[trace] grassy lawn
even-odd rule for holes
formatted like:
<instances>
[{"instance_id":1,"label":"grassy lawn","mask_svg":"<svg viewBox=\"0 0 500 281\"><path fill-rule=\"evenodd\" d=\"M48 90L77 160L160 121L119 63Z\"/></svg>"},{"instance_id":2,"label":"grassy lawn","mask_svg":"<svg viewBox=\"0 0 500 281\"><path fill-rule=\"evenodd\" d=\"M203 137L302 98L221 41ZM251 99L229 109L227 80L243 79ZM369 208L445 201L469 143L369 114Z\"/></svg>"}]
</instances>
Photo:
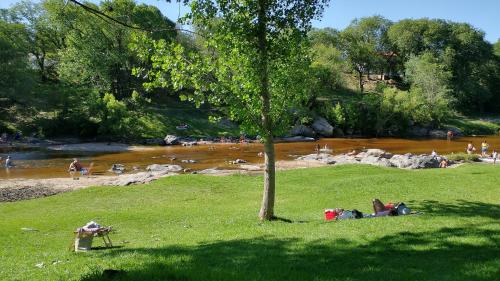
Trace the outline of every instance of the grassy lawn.
<instances>
[{"instance_id":1,"label":"grassy lawn","mask_svg":"<svg viewBox=\"0 0 500 281\"><path fill-rule=\"evenodd\" d=\"M472 117L466 117L457 115L449 120L445 126L452 126L457 128L461 130L464 135L485 135L498 134L500 131L500 124L498 116Z\"/></svg>"},{"instance_id":2,"label":"grassy lawn","mask_svg":"<svg viewBox=\"0 0 500 281\"><path fill-rule=\"evenodd\" d=\"M278 174L276 214L292 222L281 221L262 223L256 220L261 198L261 177L249 176L216 177L193 175L171 177L146 185L123 187L96 187L36 200L0 204L0 280L108 280L101 275L106 268L125 271L110 280L437 280L500 280L500 166L470 164L454 169L412 171L366 166L344 166L285 171ZM333 207L354 208L366 212L371 211L371 198L379 198L383 201L403 201L413 209L425 213L420 215L328 222L323 221L323 209ZM117 230L110 236L116 247L83 253L68 252L73 237L72 230L93 219L104 225L111 225ZM37 232L23 231L23 227L39 229ZM96 239L93 244L98 247L103 242ZM35 267L43 261L44 268Z\"/></svg>"}]
</instances>

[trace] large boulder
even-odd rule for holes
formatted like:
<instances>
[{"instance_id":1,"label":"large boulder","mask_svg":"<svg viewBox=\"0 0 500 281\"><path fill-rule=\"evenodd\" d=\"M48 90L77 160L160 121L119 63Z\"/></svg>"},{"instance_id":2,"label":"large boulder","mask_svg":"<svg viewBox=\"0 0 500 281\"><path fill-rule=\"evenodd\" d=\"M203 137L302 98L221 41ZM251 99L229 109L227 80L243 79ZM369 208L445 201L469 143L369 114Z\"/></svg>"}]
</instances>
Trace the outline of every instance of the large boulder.
<instances>
[{"instance_id":1,"label":"large boulder","mask_svg":"<svg viewBox=\"0 0 500 281\"><path fill-rule=\"evenodd\" d=\"M447 137L447 131L443 130L430 130L428 134L431 138L446 139Z\"/></svg>"},{"instance_id":2,"label":"large boulder","mask_svg":"<svg viewBox=\"0 0 500 281\"><path fill-rule=\"evenodd\" d=\"M417 169L432 168L438 168L442 158L429 155L414 155L409 153L402 155L395 155L389 160L392 165L399 168Z\"/></svg>"},{"instance_id":3,"label":"large boulder","mask_svg":"<svg viewBox=\"0 0 500 281\"><path fill-rule=\"evenodd\" d=\"M407 168L411 166L412 165L412 161L411 159L413 155L409 153L406 154L402 155L400 155L398 154L393 156L390 160L389 160L392 165L399 168Z\"/></svg>"},{"instance_id":4,"label":"large boulder","mask_svg":"<svg viewBox=\"0 0 500 281\"><path fill-rule=\"evenodd\" d=\"M392 154L385 151L381 149L368 149L365 151L361 152L355 156L358 158L360 158L368 156L381 157L387 158L391 158L392 156Z\"/></svg>"},{"instance_id":5,"label":"large boulder","mask_svg":"<svg viewBox=\"0 0 500 281\"><path fill-rule=\"evenodd\" d=\"M125 166L122 164L112 164L111 168L107 171L112 172L118 174L120 174L124 172L125 170Z\"/></svg>"},{"instance_id":6,"label":"large boulder","mask_svg":"<svg viewBox=\"0 0 500 281\"><path fill-rule=\"evenodd\" d=\"M150 182L165 176L174 175L176 174L172 173L169 173L166 171L162 171L164 172L141 172L133 174L123 175L119 176L118 179L113 182L112 181L112 185L122 186L126 186L134 184L142 184Z\"/></svg>"},{"instance_id":7,"label":"large boulder","mask_svg":"<svg viewBox=\"0 0 500 281\"><path fill-rule=\"evenodd\" d=\"M178 172L182 170L183 169L182 167L178 165L165 164L159 165L161 164L154 164L147 166L146 170L150 172Z\"/></svg>"},{"instance_id":8,"label":"large boulder","mask_svg":"<svg viewBox=\"0 0 500 281\"><path fill-rule=\"evenodd\" d=\"M439 168L440 160L438 157L436 157L429 155L421 155L413 157L413 163L411 167L409 168L415 169L434 168Z\"/></svg>"},{"instance_id":9,"label":"large boulder","mask_svg":"<svg viewBox=\"0 0 500 281\"><path fill-rule=\"evenodd\" d=\"M294 136L292 137L276 138L274 142L276 143L280 143L297 142L312 142L317 140L311 137L298 136Z\"/></svg>"},{"instance_id":10,"label":"large boulder","mask_svg":"<svg viewBox=\"0 0 500 281\"><path fill-rule=\"evenodd\" d=\"M462 136L463 134L463 133L460 128L449 126L451 127L447 127L447 130L452 131L455 137L456 136Z\"/></svg>"},{"instance_id":11,"label":"large boulder","mask_svg":"<svg viewBox=\"0 0 500 281\"><path fill-rule=\"evenodd\" d=\"M326 164L335 164L336 162L331 154L325 153L321 153L317 154L311 154L298 157L297 160L310 161L318 161L322 162Z\"/></svg>"},{"instance_id":12,"label":"large boulder","mask_svg":"<svg viewBox=\"0 0 500 281\"><path fill-rule=\"evenodd\" d=\"M174 135L167 135L164 139L165 144L168 145L176 145L180 143L180 138Z\"/></svg>"},{"instance_id":13,"label":"large boulder","mask_svg":"<svg viewBox=\"0 0 500 281\"><path fill-rule=\"evenodd\" d=\"M342 129L338 128L334 128L333 131L333 135L334 137L338 137L340 138L345 136L345 135Z\"/></svg>"},{"instance_id":14,"label":"large boulder","mask_svg":"<svg viewBox=\"0 0 500 281\"><path fill-rule=\"evenodd\" d=\"M165 140L160 138L153 138L149 139L145 139L143 140L143 144L148 145L165 145Z\"/></svg>"},{"instance_id":15,"label":"large boulder","mask_svg":"<svg viewBox=\"0 0 500 281\"><path fill-rule=\"evenodd\" d=\"M320 117L314 121L312 125L313 130L322 136L327 137L332 137L334 128L333 127L325 118L321 117Z\"/></svg>"},{"instance_id":16,"label":"large boulder","mask_svg":"<svg viewBox=\"0 0 500 281\"><path fill-rule=\"evenodd\" d=\"M377 166L388 167L392 167L392 165L389 159L384 158L376 156L371 155L361 158L359 163L373 165Z\"/></svg>"},{"instance_id":17,"label":"large boulder","mask_svg":"<svg viewBox=\"0 0 500 281\"><path fill-rule=\"evenodd\" d=\"M330 158L334 163L338 165L349 164L359 164L360 162L354 156L343 154L339 154L341 155L336 155Z\"/></svg>"},{"instance_id":18,"label":"large boulder","mask_svg":"<svg viewBox=\"0 0 500 281\"><path fill-rule=\"evenodd\" d=\"M424 137L428 136L428 131L430 131L426 128L420 127L413 127L408 131L408 135L414 137Z\"/></svg>"},{"instance_id":19,"label":"large boulder","mask_svg":"<svg viewBox=\"0 0 500 281\"><path fill-rule=\"evenodd\" d=\"M292 128L291 133L292 134L290 135L295 136L313 137L317 134L313 131L313 129L304 125L296 125Z\"/></svg>"}]
</instances>

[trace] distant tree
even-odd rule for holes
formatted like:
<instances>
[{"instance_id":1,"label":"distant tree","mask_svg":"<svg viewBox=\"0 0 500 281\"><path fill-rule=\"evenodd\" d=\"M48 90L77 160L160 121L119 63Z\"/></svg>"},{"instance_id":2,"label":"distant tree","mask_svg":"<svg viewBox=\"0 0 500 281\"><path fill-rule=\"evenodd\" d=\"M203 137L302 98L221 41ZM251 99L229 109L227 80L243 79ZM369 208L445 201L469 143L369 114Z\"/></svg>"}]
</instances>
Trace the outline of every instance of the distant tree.
<instances>
[{"instance_id":1,"label":"distant tree","mask_svg":"<svg viewBox=\"0 0 500 281\"><path fill-rule=\"evenodd\" d=\"M151 59L154 69L145 74L137 70L137 75L146 75L153 79L150 87L162 87L171 86L177 90L187 89L193 92L184 97L199 104L207 101L212 104L225 107L229 116L240 122L244 128L260 135L264 143L265 169L263 198L259 216L263 220L270 220L274 218L275 187L275 163L274 136L286 128L293 108L299 105L309 90L307 83L308 71L310 63L307 34L311 27L311 20L322 12L326 0L307 0L271 1L267 0L249 1L195 0L190 2L191 11L185 21L206 37L204 43L208 55L188 50L179 44L166 42L161 40L155 43L152 55L148 49L141 49L139 42L137 50L143 58Z\"/></svg>"},{"instance_id":2,"label":"distant tree","mask_svg":"<svg viewBox=\"0 0 500 281\"><path fill-rule=\"evenodd\" d=\"M500 39L498 39L496 43L493 45L494 53L497 57L500 57Z\"/></svg>"},{"instance_id":3,"label":"distant tree","mask_svg":"<svg viewBox=\"0 0 500 281\"><path fill-rule=\"evenodd\" d=\"M451 73L450 84L451 94L455 99L457 108L470 112L477 110L482 111L485 104L491 99L495 89L491 88L491 84L484 79L492 75L487 73L493 69L487 66L492 57L492 49L489 43L484 40L484 33L465 23L458 23L436 19L425 19L410 19L402 20L392 25L388 32L388 37L396 52L402 59L403 64L413 56L418 56L424 53L430 53Z\"/></svg>"},{"instance_id":4,"label":"distant tree","mask_svg":"<svg viewBox=\"0 0 500 281\"><path fill-rule=\"evenodd\" d=\"M0 20L0 97L12 99L21 100L22 98L19 94L30 89L32 82L32 75L27 63L28 62L29 44L28 33L24 25L20 24L10 23Z\"/></svg>"},{"instance_id":5,"label":"distant tree","mask_svg":"<svg viewBox=\"0 0 500 281\"><path fill-rule=\"evenodd\" d=\"M58 59L57 52L64 47L64 35L56 29L50 20L46 12L41 3L37 3L27 0L23 0L11 7L9 11L11 15L10 20L15 23L22 24L26 27L29 51L30 55L34 58L34 62L42 82L52 79L56 80L56 66Z\"/></svg>"},{"instance_id":6,"label":"distant tree","mask_svg":"<svg viewBox=\"0 0 500 281\"><path fill-rule=\"evenodd\" d=\"M131 41L132 35L136 33L145 34L150 38L163 39L169 39L175 38L174 23L164 17L156 7L144 5L138 5L132 0L115 0L103 2L98 6L91 3L85 3L88 7L114 18L128 25L138 27L134 29L107 20L101 16L91 13L72 3L66 5L60 0L45 0L44 5L55 26L64 33L64 41L65 47L59 51L60 61L57 69L61 78L68 82L93 88L103 93L109 92L119 99L130 96L133 90L140 87L142 80L131 75L132 68L138 65L138 61L128 46Z\"/></svg>"},{"instance_id":7,"label":"distant tree","mask_svg":"<svg viewBox=\"0 0 500 281\"><path fill-rule=\"evenodd\" d=\"M323 29L314 29L308 34L311 41L311 51L313 59L312 66L312 71L314 76L318 80L314 90L319 93L323 90L331 91L334 90L342 85L342 72L344 71L345 65L340 48L340 36L337 30L329 28ZM316 95L312 95L313 99Z\"/></svg>"},{"instance_id":8,"label":"distant tree","mask_svg":"<svg viewBox=\"0 0 500 281\"><path fill-rule=\"evenodd\" d=\"M342 50L350 66L358 75L359 89L363 93L363 73L369 74L372 69L385 69L383 54L390 49L388 44L387 35L387 31L392 22L380 16L374 16L355 20L345 29L341 32L342 44Z\"/></svg>"},{"instance_id":9,"label":"distant tree","mask_svg":"<svg viewBox=\"0 0 500 281\"><path fill-rule=\"evenodd\" d=\"M410 58L406 64L406 78L411 85L410 94L414 99L413 103L418 105L412 107L410 112L413 116L413 119L422 124L429 125L433 125L440 124L450 112L450 106L452 99L450 95L451 91L449 87L451 73L447 71L443 65L437 62L435 58L429 53L425 53L420 56L414 56Z\"/></svg>"}]
</instances>

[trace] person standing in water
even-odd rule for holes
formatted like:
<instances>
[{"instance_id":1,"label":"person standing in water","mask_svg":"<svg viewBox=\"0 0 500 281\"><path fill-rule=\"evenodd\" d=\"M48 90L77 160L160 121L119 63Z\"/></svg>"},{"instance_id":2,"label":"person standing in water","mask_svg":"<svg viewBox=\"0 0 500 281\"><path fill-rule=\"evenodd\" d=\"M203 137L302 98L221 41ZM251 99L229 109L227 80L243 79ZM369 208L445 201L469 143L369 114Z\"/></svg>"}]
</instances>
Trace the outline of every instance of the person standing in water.
<instances>
[{"instance_id":1,"label":"person standing in water","mask_svg":"<svg viewBox=\"0 0 500 281\"><path fill-rule=\"evenodd\" d=\"M448 129L447 136L447 140L450 141L453 139L454 135L453 131L449 130Z\"/></svg>"},{"instance_id":2,"label":"person standing in water","mask_svg":"<svg viewBox=\"0 0 500 281\"><path fill-rule=\"evenodd\" d=\"M315 147L315 149L314 149L317 155L317 158L319 158L320 152L321 149L319 144L316 144Z\"/></svg>"},{"instance_id":3,"label":"person standing in water","mask_svg":"<svg viewBox=\"0 0 500 281\"><path fill-rule=\"evenodd\" d=\"M487 155L487 151L489 147L488 142L487 144L486 140L483 140L482 144L481 145L481 155L482 157L486 157Z\"/></svg>"},{"instance_id":4,"label":"person standing in water","mask_svg":"<svg viewBox=\"0 0 500 281\"><path fill-rule=\"evenodd\" d=\"M12 161L10 156L7 156L6 160L5 161L5 167L8 168L14 167L14 165Z\"/></svg>"}]
</instances>

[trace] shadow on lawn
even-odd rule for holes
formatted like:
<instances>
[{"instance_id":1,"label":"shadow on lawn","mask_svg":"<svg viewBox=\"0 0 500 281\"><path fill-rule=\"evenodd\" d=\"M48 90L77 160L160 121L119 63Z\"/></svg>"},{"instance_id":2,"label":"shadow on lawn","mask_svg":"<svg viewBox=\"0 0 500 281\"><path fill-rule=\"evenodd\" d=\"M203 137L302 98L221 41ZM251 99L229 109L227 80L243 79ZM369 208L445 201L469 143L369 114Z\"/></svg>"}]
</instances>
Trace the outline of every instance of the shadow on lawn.
<instances>
[{"instance_id":1,"label":"shadow on lawn","mask_svg":"<svg viewBox=\"0 0 500 281\"><path fill-rule=\"evenodd\" d=\"M480 202L476 202L461 200L457 200L456 203L443 203L438 201L432 200L425 200L423 201L409 201L408 206L422 212L436 216L445 216L474 217L483 217L496 219L500 218L500 204L492 204Z\"/></svg>"},{"instance_id":2,"label":"shadow on lawn","mask_svg":"<svg viewBox=\"0 0 500 281\"><path fill-rule=\"evenodd\" d=\"M484 229L488 224L479 224L461 228L442 228L435 231L415 233L399 232L366 242L358 242L364 239L343 240L333 237L329 239L306 242L300 239L282 239L270 237L259 237L254 239L221 241L193 246L172 246L157 248L118 249L102 254L106 257L118 258L122 255L136 254L139 261L137 266L125 272L112 278L103 278L103 271L82 277L81 281L110 280L352 280L465 280L488 281L497 279L500 273L498 269L500 252L498 247L500 239L497 231Z\"/></svg>"}]
</instances>

